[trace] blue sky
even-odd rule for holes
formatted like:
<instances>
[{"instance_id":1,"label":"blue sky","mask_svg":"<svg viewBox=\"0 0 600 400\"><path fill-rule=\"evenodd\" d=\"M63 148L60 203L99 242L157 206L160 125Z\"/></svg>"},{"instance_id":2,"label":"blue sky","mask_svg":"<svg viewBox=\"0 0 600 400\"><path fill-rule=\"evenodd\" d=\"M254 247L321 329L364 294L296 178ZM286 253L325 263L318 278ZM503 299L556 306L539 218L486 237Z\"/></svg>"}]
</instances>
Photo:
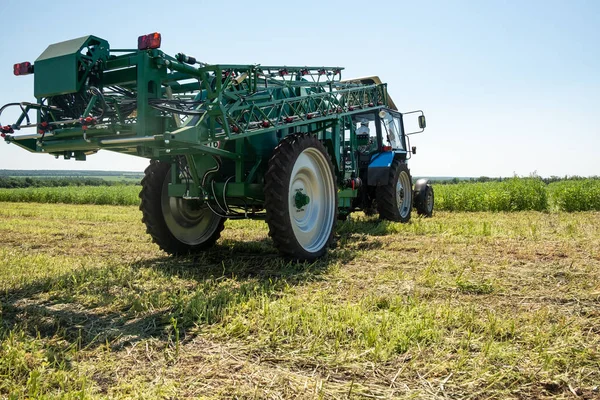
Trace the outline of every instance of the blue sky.
<instances>
[{"instance_id":1,"label":"blue sky","mask_svg":"<svg viewBox=\"0 0 600 400\"><path fill-rule=\"evenodd\" d=\"M409 164L414 175L441 176L495 176L528 175L536 171L539 175L600 175L600 1L432 1L423 3L398 1L363 2L355 1L248 2L234 1L101 1L91 6L69 0L59 2L0 0L2 27L0 43L0 104L33 100L33 77L14 77L11 71L14 63L35 60L48 44L90 34L104 38L115 48L135 47L138 35L159 31L163 36L162 49L171 54L183 52L210 63L253 63L283 65L337 65L345 67L344 78L379 74L401 112L420 108L426 112L428 127L423 134L411 138L418 151ZM103 151L84 162L58 160L46 155L28 153L15 146L0 143L0 169L97 169L142 171L148 160ZM14 123L14 114L2 114L1 124Z\"/></svg>"}]
</instances>

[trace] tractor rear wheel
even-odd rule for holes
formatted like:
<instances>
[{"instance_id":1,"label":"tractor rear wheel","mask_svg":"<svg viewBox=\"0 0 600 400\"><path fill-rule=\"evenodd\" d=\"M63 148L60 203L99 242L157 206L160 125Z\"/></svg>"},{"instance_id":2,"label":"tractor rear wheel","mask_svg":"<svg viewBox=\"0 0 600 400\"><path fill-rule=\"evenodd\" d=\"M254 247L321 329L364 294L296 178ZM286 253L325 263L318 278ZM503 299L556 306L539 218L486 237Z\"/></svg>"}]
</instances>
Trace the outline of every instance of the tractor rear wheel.
<instances>
[{"instance_id":1,"label":"tractor rear wheel","mask_svg":"<svg viewBox=\"0 0 600 400\"><path fill-rule=\"evenodd\" d=\"M220 236L220 232L223 230L225 218L217 216L204 204L198 200L186 199L168 196L168 185L171 179L171 164L152 160L145 171L145 176L142 181L142 189L139 196L141 200L140 210L144 213L142 221L146 225L147 233L151 235L153 242L166 252L173 255L181 255L200 252L213 245Z\"/></svg>"},{"instance_id":2,"label":"tractor rear wheel","mask_svg":"<svg viewBox=\"0 0 600 400\"><path fill-rule=\"evenodd\" d=\"M409 169L406 164L397 159L392 162L390 168L388 181L386 185L378 186L376 192L376 198L377 208L382 219L400 222L409 222L411 214L413 195L412 182Z\"/></svg>"},{"instance_id":3,"label":"tractor rear wheel","mask_svg":"<svg viewBox=\"0 0 600 400\"><path fill-rule=\"evenodd\" d=\"M323 144L315 136L296 134L285 137L275 149L265 176L265 197L266 221L269 227L269 234L280 252L297 260L313 260L325 254L332 241L338 206L336 182L332 162Z\"/></svg>"}]
</instances>

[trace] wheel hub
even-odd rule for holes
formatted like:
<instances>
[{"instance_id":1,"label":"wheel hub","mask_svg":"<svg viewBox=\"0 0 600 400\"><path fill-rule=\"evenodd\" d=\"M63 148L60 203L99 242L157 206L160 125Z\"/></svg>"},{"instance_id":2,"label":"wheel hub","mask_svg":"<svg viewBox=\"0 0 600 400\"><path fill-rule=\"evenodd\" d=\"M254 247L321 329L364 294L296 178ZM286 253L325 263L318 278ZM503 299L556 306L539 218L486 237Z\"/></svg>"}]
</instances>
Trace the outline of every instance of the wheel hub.
<instances>
[{"instance_id":1,"label":"wheel hub","mask_svg":"<svg viewBox=\"0 0 600 400\"><path fill-rule=\"evenodd\" d=\"M294 203L297 210L301 210L302 208L310 203L310 197L303 193L303 191L301 187L300 189L296 189L296 192L294 196Z\"/></svg>"},{"instance_id":2,"label":"wheel hub","mask_svg":"<svg viewBox=\"0 0 600 400\"><path fill-rule=\"evenodd\" d=\"M204 204L199 200L184 199L177 197L170 197L168 194L168 184L170 180L167 176L164 182L163 186L161 203L164 220L171 234L181 242L192 246L200 244L210 238L217 228L220 222L220 218L216 215Z\"/></svg>"}]
</instances>

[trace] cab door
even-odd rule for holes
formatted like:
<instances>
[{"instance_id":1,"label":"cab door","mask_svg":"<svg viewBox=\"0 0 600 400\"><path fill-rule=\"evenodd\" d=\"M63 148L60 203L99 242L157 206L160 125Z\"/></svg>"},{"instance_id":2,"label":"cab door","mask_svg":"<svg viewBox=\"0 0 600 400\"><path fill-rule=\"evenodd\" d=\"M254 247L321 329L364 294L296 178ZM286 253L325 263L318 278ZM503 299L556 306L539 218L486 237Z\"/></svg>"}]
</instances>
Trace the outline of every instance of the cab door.
<instances>
[{"instance_id":1,"label":"cab door","mask_svg":"<svg viewBox=\"0 0 600 400\"><path fill-rule=\"evenodd\" d=\"M406 153L406 148L405 137L403 127L402 115L400 113L389 110L383 110L380 112L380 116L382 127L382 133L384 144L384 148L386 147L395 152L402 152Z\"/></svg>"}]
</instances>

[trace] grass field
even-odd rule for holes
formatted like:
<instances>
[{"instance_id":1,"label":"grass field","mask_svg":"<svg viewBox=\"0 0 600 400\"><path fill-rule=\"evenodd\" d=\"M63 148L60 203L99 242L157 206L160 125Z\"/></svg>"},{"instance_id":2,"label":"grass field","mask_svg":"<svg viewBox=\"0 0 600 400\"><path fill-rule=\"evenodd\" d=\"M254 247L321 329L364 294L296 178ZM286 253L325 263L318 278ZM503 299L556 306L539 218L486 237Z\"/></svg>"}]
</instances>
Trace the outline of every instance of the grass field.
<instances>
[{"instance_id":1,"label":"grass field","mask_svg":"<svg viewBox=\"0 0 600 400\"><path fill-rule=\"evenodd\" d=\"M414 218L410 224L383 223L359 215L337 227L337 246L326 259L310 264L289 263L276 255L263 222L229 221L217 246L199 257L169 259L149 241L135 206L118 206L0 203L0 397L40 398L438 398L600 398L600 213L440 213L429 219Z\"/></svg>"}]
</instances>

